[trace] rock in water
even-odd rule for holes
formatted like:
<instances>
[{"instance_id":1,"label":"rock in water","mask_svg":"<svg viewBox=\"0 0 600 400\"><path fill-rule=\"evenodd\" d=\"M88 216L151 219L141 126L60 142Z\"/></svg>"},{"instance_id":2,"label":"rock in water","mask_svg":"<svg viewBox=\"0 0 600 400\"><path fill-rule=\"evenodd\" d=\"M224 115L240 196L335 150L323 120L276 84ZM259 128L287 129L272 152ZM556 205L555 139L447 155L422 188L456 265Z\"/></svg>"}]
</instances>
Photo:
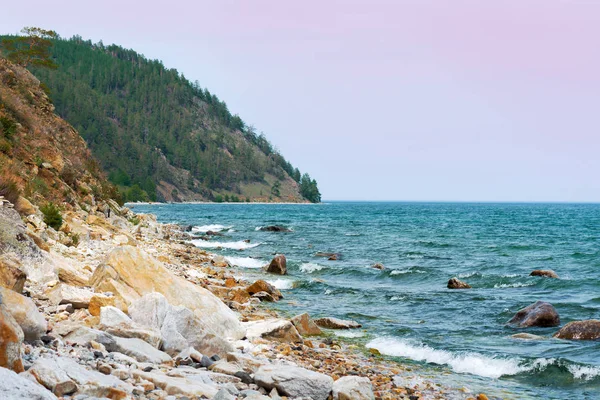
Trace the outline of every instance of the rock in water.
<instances>
[{"instance_id":1,"label":"rock in water","mask_svg":"<svg viewBox=\"0 0 600 400\"><path fill-rule=\"evenodd\" d=\"M347 320L343 320L336 318L328 317L323 318L319 318L314 321L317 325L324 328L335 329L354 329L362 327L362 325L354 321Z\"/></svg>"},{"instance_id":2,"label":"rock in water","mask_svg":"<svg viewBox=\"0 0 600 400\"><path fill-rule=\"evenodd\" d=\"M236 340L243 338L245 333L235 313L225 305L222 301L209 291L175 275L167 269L157 260L138 248L130 246L122 246L113 250L95 271L89 283L98 291L109 291L121 298L129 305L144 295L155 292L161 293L171 305L185 307L191 310L197 317L204 330L224 339L229 338Z\"/></svg>"},{"instance_id":3,"label":"rock in water","mask_svg":"<svg viewBox=\"0 0 600 400\"><path fill-rule=\"evenodd\" d=\"M518 311L512 319L508 321L508 324L515 325L519 327L552 327L560 325L560 320L559 315L553 306L547 302L537 301L537 302L526 307Z\"/></svg>"},{"instance_id":4,"label":"rock in water","mask_svg":"<svg viewBox=\"0 0 600 400\"><path fill-rule=\"evenodd\" d=\"M329 396L332 390L333 384L333 379L326 375L298 367L285 365L267 365L259 368L254 377L255 383L259 386L269 390L276 388L280 394L290 397L294 397L309 398L315 400L326 400Z\"/></svg>"},{"instance_id":5,"label":"rock in water","mask_svg":"<svg viewBox=\"0 0 600 400\"><path fill-rule=\"evenodd\" d=\"M0 259L0 285L6 288L14 291L18 293L22 293L27 276L24 272L20 270L16 262L8 259Z\"/></svg>"},{"instance_id":6,"label":"rock in water","mask_svg":"<svg viewBox=\"0 0 600 400\"><path fill-rule=\"evenodd\" d=\"M267 272L276 274L283 275L287 274L286 259L287 258L283 255L278 255L273 258L273 259L270 264L265 268Z\"/></svg>"},{"instance_id":7,"label":"rock in water","mask_svg":"<svg viewBox=\"0 0 600 400\"><path fill-rule=\"evenodd\" d=\"M448 281L447 288L450 289L467 289L471 288L471 286L465 282L461 281L455 277L453 277Z\"/></svg>"},{"instance_id":8,"label":"rock in water","mask_svg":"<svg viewBox=\"0 0 600 400\"><path fill-rule=\"evenodd\" d=\"M283 226L275 225L273 226L269 226L261 227L260 229L261 231L276 232L291 232L291 230Z\"/></svg>"},{"instance_id":9,"label":"rock in water","mask_svg":"<svg viewBox=\"0 0 600 400\"><path fill-rule=\"evenodd\" d=\"M272 285L267 282L263 280L258 280L249 286L246 290L248 294L253 295L261 292L265 292L269 294L276 300L283 298L283 297L280 291Z\"/></svg>"},{"instance_id":10,"label":"rock in water","mask_svg":"<svg viewBox=\"0 0 600 400\"><path fill-rule=\"evenodd\" d=\"M381 263L376 263L372 265L371 268L379 270L385 270L385 266Z\"/></svg>"},{"instance_id":11,"label":"rock in water","mask_svg":"<svg viewBox=\"0 0 600 400\"><path fill-rule=\"evenodd\" d=\"M3 304L0 304L0 366L0 370L7 368L18 373L23 372L24 370L21 358L21 346L24 336L23 331L15 320ZM2 386L3 379L0 379L0 387ZM4 392L0 389L0 393Z\"/></svg>"},{"instance_id":12,"label":"rock in water","mask_svg":"<svg viewBox=\"0 0 600 400\"><path fill-rule=\"evenodd\" d=\"M57 397L53 394L34 382L5 368L0 368L0 397L4 400L57 400Z\"/></svg>"},{"instance_id":13,"label":"rock in water","mask_svg":"<svg viewBox=\"0 0 600 400\"><path fill-rule=\"evenodd\" d=\"M320 335L322 333L321 329L317 326L315 322L311 320L308 313L303 313L305 314L298 315L292 318L291 321L294 325L300 334L304 336L316 335Z\"/></svg>"},{"instance_id":14,"label":"rock in water","mask_svg":"<svg viewBox=\"0 0 600 400\"><path fill-rule=\"evenodd\" d=\"M596 340L600 339L600 320L591 319L593 320L574 321L567 324L553 336L560 339L575 340Z\"/></svg>"},{"instance_id":15,"label":"rock in water","mask_svg":"<svg viewBox=\"0 0 600 400\"><path fill-rule=\"evenodd\" d=\"M333 400L374 400L375 398L372 388L371 382L368 377L348 376L344 376L333 383Z\"/></svg>"},{"instance_id":16,"label":"rock in water","mask_svg":"<svg viewBox=\"0 0 600 400\"><path fill-rule=\"evenodd\" d=\"M557 274L552 270L535 270L530 273L530 276L538 276L552 278L558 279L559 278Z\"/></svg>"},{"instance_id":17,"label":"rock in water","mask_svg":"<svg viewBox=\"0 0 600 400\"><path fill-rule=\"evenodd\" d=\"M47 332L47 322L42 314L38 310L36 306L32 300L20 294L0 286L0 295L2 298L2 302L8 311L19 325L23 332L25 341L34 341L42 337Z\"/></svg>"}]
</instances>

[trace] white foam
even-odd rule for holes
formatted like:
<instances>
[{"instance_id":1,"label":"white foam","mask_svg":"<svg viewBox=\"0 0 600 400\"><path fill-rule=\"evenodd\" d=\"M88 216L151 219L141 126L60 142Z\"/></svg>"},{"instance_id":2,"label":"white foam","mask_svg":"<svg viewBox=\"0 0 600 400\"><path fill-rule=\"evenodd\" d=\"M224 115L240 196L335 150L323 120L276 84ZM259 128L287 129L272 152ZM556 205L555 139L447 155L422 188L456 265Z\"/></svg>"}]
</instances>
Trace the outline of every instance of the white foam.
<instances>
[{"instance_id":1,"label":"white foam","mask_svg":"<svg viewBox=\"0 0 600 400\"><path fill-rule=\"evenodd\" d=\"M482 275L479 272L475 271L471 272L469 272L458 274L458 276L457 277L461 279L468 278L478 275Z\"/></svg>"},{"instance_id":2,"label":"white foam","mask_svg":"<svg viewBox=\"0 0 600 400\"><path fill-rule=\"evenodd\" d=\"M532 286L535 284L533 283L524 283L516 282L518 283L502 284L496 284L495 283L494 288L516 288Z\"/></svg>"},{"instance_id":3,"label":"white foam","mask_svg":"<svg viewBox=\"0 0 600 400\"><path fill-rule=\"evenodd\" d=\"M448 351L435 349L423 344L412 344L407 341L391 338L378 338L369 342L367 346L378 350L383 354L392 356L408 358L412 360L450 366L455 372L462 373L468 373L490 378L497 378L507 375L514 375L529 369L521 365L518 359L488 357L481 354L475 353L454 354Z\"/></svg>"},{"instance_id":4,"label":"white foam","mask_svg":"<svg viewBox=\"0 0 600 400\"><path fill-rule=\"evenodd\" d=\"M192 227L192 232L199 233L205 233L209 231L218 232L232 228L232 226L225 226L218 224L209 224L211 225L197 226Z\"/></svg>"},{"instance_id":5,"label":"white foam","mask_svg":"<svg viewBox=\"0 0 600 400\"><path fill-rule=\"evenodd\" d=\"M334 334L339 337L350 338L355 338L364 337L365 333L361 331L351 330L338 330L334 331Z\"/></svg>"},{"instance_id":6,"label":"white foam","mask_svg":"<svg viewBox=\"0 0 600 400\"><path fill-rule=\"evenodd\" d=\"M360 236L363 234L359 233L346 233L345 236Z\"/></svg>"},{"instance_id":7,"label":"white foam","mask_svg":"<svg viewBox=\"0 0 600 400\"><path fill-rule=\"evenodd\" d=\"M416 269L412 269L408 268L410 269L400 269L392 270L390 273L390 275L399 275L412 273L416 273L423 274L427 272L425 271L424 271Z\"/></svg>"},{"instance_id":8,"label":"white foam","mask_svg":"<svg viewBox=\"0 0 600 400\"><path fill-rule=\"evenodd\" d=\"M242 257L226 256L225 259L232 265L239 267L254 269L258 269L263 267L267 263L259 259L248 257Z\"/></svg>"},{"instance_id":9,"label":"white foam","mask_svg":"<svg viewBox=\"0 0 600 400\"><path fill-rule=\"evenodd\" d=\"M577 379L587 380L591 380L600 375L600 367L587 366L575 365L569 365L567 368L572 375Z\"/></svg>"},{"instance_id":10,"label":"white foam","mask_svg":"<svg viewBox=\"0 0 600 400\"><path fill-rule=\"evenodd\" d=\"M220 248L238 250L243 250L256 247L263 243L255 243L253 244L242 241L234 242L221 242L213 241L195 240L190 241L197 247L204 248Z\"/></svg>"},{"instance_id":11,"label":"white foam","mask_svg":"<svg viewBox=\"0 0 600 400\"><path fill-rule=\"evenodd\" d=\"M267 280L267 282L275 287L280 290L285 290L292 289L293 287L294 282L293 281L279 278L280 279L272 280Z\"/></svg>"},{"instance_id":12,"label":"white foam","mask_svg":"<svg viewBox=\"0 0 600 400\"><path fill-rule=\"evenodd\" d=\"M312 273L316 271L322 270L325 267L321 265L314 263L305 263L300 266L300 271L304 272L305 273Z\"/></svg>"}]
</instances>

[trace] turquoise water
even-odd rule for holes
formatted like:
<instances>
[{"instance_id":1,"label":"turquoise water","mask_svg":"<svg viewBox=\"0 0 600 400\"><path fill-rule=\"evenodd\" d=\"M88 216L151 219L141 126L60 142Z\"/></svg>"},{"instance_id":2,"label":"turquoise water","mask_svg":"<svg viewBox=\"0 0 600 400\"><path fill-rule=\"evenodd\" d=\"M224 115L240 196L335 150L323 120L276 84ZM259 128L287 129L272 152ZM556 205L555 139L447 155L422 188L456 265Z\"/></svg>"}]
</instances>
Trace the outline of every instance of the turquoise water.
<instances>
[{"instance_id":1,"label":"turquoise water","mask_svg":"<svg viewBox=\"0 0 600 400\"><path fill-rule=\"evenodd\" d=\"M219 230L225 235L209 242L195 241L196 245L227 256L242 274L254 277L262 274L258 268L269 261L276 252L287 255L289 276L268 278L283 290L286 299L275 306L288 315L308 311L313 317L332 316L360 321L365 329L353 333L355 341L380 350L383 354L437 376L445 383L485 391L504 398L600 398L600 342L571 342L549 338L558 328L513 329L504 324L516 311L538 300L548 301L556 307L563 324L573 320L600 318L600 205L586 204L359 203L338 202L319 205L200 204L136 205L133 211L157 214L160 221L196 226L195 231ZM445 283L454 275L474 286L472 290L448 290ZM560 276L559 280L528 276L533 269L553 269ZM276 224L294 229L289 233L258 232L257 227ZM517 340L509 337L519 331L549 337L538 341ZM315 256L316 251L341 253L341 260L331 261ZM377 261L387 268L381 271L369 267Z\"/></svg>"}]
</instances>

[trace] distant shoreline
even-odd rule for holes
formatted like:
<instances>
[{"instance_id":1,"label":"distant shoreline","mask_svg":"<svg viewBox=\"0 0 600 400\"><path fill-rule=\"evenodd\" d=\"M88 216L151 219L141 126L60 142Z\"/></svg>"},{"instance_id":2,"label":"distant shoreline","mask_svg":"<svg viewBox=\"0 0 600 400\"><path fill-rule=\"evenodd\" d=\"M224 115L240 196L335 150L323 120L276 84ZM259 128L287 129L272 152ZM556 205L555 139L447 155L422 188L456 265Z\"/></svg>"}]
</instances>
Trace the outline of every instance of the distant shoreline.
<instances>
[{"instance_id":1,"label":"distant shoreline","mask_svg":"<svg viewBox=\"0 0 600 400\"><path fill-rule=\"evenodd\" d=\"M193 201L191 202L128 202L124 205L128 207L134 205L169 205L173 204L177 205L182 204L192 204L194 205L199 204L220 205L224 204L231 205L322 205L327 203L321 202L322 203L299 202L211 202Z\"/></svg>"}]
</instances>

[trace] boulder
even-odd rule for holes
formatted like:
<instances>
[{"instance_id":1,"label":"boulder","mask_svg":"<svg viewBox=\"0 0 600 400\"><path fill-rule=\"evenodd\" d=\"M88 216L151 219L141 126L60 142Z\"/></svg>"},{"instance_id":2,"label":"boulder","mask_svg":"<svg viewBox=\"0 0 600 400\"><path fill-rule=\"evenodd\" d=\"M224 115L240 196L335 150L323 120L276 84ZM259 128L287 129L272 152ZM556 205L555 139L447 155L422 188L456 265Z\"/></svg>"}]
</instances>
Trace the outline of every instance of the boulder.
<instances>
[{"instance_id":1,"label":"boulder","mask_svg":"<svg viewBox=\"0 0 600 400\"><path fill-rule=\"evenodd\" d=\"M75 309L84 308L88 308L91 299L94 295L94 292L88 289L68 285L64 283L60 283L49 290L46 294L50 302L55 305L66 304L72 304Z\"/></svg>"},{"instance_id":2,"label":"boulder","mask_svg":"<svg viewBox=\"0 0 600 400\"><path fill-rule=\"evenodd\" d=\"M302 337L291 322L283 319L271 319L267 320L260 320L243 323L247 331L247 338L251 339L254 338L267 338L286 343L302 343L303 341Z\"/></svg>"},{"instance_id":3,"label":"boulder","mask_svg":"<svg viewBox=\"0 0 600 400\"><path fill-rule=\"evenodd\" d=\"M124 338L108 335L97 337L97 342L105 346L108 352L118 352L131 357L140 362L145 362L157 364L168 363L172 363L172 358L167 354L157 349L148 343L140 339L134 338Z\"/></svg>"},{"instance_id":4,"label":"boulder","mask_svg":"<svg viewBox=\"0 0 600 400\"><path fill-rule=\"evenodd\" d=\"M267 365L262 367L255 373L254 380L257 385L270 391L275 387L279 394L291 397L296 397L309 398L315 400L326 400L329 396L332 390L333 384L333 379L326 375L298 367L285 365Z\"/></svg>"},{"instance_id":5,"label":"boulder","mask_svg":"<svg viewBox=\"0 0 600 400\"><path fill-rule=\"evenodd\" d=\"M9 258L0 259L0 286L1 286L19 293L22 293L27 276L19 267L17 263Z\"/></svg>"},{"instance_id":6,"label":"boulder","mask_svg":"<svg viewBox=\"0 0 600 400\"><path fill-rule=\"evenodd\" d=\"M514 325L518 327L552 327L560 325L560 319L559 315L553 306L547 302L537 301L537 302L526 307L518 311L512 319L508 321L508 324Z\"/></svg>"},{"instance_id":7,"label":"boulder","mask_svg":"<svg viewBox=\"0 0 600 400\"><path fill-rule=\"evenodd\" d=\"M277 225L273 225L271 226L266 226L262 227L259 229L260 231L273 232L291 232L291 230L290 229L283 226Z\"/></svg>"},{"instance_id":8,"label":"boulder","mask_svg":"<svg viewBox=\"0 0 600 400\"><path fill-rule=\"evenodd\" d=\"M344 376L333 383L333 400L375 400L371 382L368 377L350 376Z\"/></svg>"},{"instance_id":9,"label":"boulder","mask_svg":"<svg viewBox=\"0 0 600 400\"><path fill-rule=\"evenodd\" d=\"M30 380L25 377L5 368L0 368L0 397L4 400L57 400L57 397L43 387Z\"/></svg>"},{"instance_id":10,"label":"boulder","mask_svg":"<svg viewBox=\"0 0 600 400\"><path fill-rule=\"evenodd\" d=\"M107 296L98 294L96 294L91 297L88 307L88 310L92 316L100 316L101 308L107 306L115 306L116 300L115 302L115 297L111 296Z\"/></svg>"},{"instance_id":11,"label":"boulder","mask_svg":"<svg viewBox=\"0 0 600 400\"><path fill-rule=\"evenodd\" d=\"M279 254L281 255L276 255L270 263L266 268L266 272L271 273L282 275L283 275L287 274L286 259L285 255Z\"/></svg>"},{"instance_id":12,"label":"boulder","mask_svg":"<svg viewBox=\"0 0 600 400\"><path fill-rule=\"evenodd\" d=\"M58 365L55 359L47 358L39 358L36 361L26 373L33 376L36 381L51 391L56 395L60 397L74 393L78 389L77 385Z\"/></svg>"},{"instance_id":13,"label":"boulder","mask_svg":"<svg viewBox=\"0 0 600 400\"><path fill-rule=\"evenodd\" d=\"M325 317L314 320L315 323L320 327L331 329L354 329L362 327L362 325L354 321L347 320L343 320L336 318L329 317Z\"/></svg>"},{"instance_id":14,"label":"boulder","mask_svg":"<svg viewBox=\"0 0 600 400\"><path fill-rule=\"evenodd\" d=\"M530 273L530 276L536 276L552 278L557 279L559 278L557 274L552 270L535 270Z\"/></svg>"},{"instance_id":15,"label":"boulder","mask_svg":"<svg viewBox=\"0 0 600 400\"><path fill-rule=\"evenodd\" d=\"M567 324L558 331L553 337L561 339L574 340L596 340L600 339L600 320L591 319L593 320L574 321Z\"/></svg>"},{"instance_id":16,"label":"boulder","mask_svg":"<svg viewBox=\"0 0 600 400\"><path fill-rule=\"evenodd\" d=\"M371 264L371 268L379 270L385 270L385 266L381 263L376 263L372 265Z\"/></svg>"},{"instance_id":17,"label":"boulder","mask_svg":"<svg viewBox=\"0 0 600 400\"><path fill-rule=\"evenodd\" d=\"M47 332L47 322L42 314L38 310L36 305L31 299L4 287L0 287L0 295L2 299L2 303L21 328L23 332L25 341L34 341L41 338Z\"/></svg>"},{"instance_id":18,"label":"boulder","mask_svg":"<svg viewBox=\"0 0 600 400\"><path fill-rule=\"evenodd\" d=\"M88 286L89 279L91 276L91 272L82 268L78 269L66 260L57 267L58 276L60 281L65 283L68 285L77 286L81 287Z\"/></svg>"},{"instance_id":19,"label":"boulder","mask_svg":"<svg viewBox=\"0 0 600 400\"><path fill-rule=\"evenodd\" d=\"M314 253L316 254L314 255L318 257L323 257L333 261L341 259L341 254L337 253L320 252Z\"/></svg>"},{"instance_id":20,"label":"boulder","mask_svg":"<svg viewBox=\"0 0 600 400\"><path fill-rule=\"evenodd\" d=\"M511 338L523 340L543 340L546 339L542 336L532 334L523 332L522 332L512 335L511 334Z\"/></svg>"},{"instance_id":21,"label":"boulder","mask_svg":"<svg viewBox=\"0 0 600 400\"><path fill-rule=\"evenodd\" d=\"M230 338L236 340L243 338L245 333L235 313L231 310L219 299L209 291L175 275L167 269L157 260L138 248L130 246L122 246L113 250L99 267L95 270L90 282L97 291L111 291L124 300L128 305L146 294L156 292L161 293L171 305L184 307L190 309L198 318L199 323L205 331L211 333L220 338Z\"/></svg>"},{"instance_id":22,"label":"boulder","mask_svg":"<svg viewBox=\"0 0 600 400\"><path fill-rule=\"evenodd\" d=\"M269 294L276 300L283 298L283 296L279 290L269 283L263 280L258 280L252 284L253 285L248 286L246 290L248 294L253 295L260 292L265 292Z\"/></svg>"},{"instance_id":23,"label":"boulder","mask_svg":"<svg viewBox=\"0 0 600 400\"><path fill-rule=\"evenodd\" d=\"M30 201L23 197L21 195L16 202L15 204L15 208L18 212L19 214L23 216L27 216L32 215L36 213L36 209L35 208Z\"/></svg>"},{"instance_id":24,"label":"boulder","mask_svg":"<svg viewBox=\"0 0 600 400\"><path fill-rule=\"evenodd\" d=\"M321 330L314 321L311 320L308 313L304 313L296 316L291 319L291 321L302 336L319 335L323 332Z\"/></svg>"},{"instance_id":25,"label":"boulder","mask_svg":"<svg viewBox=\"0 0 600 400\"><path fill-rule=\"evenodd\" d=\"M159 332L148 327L141 326L130 319L127 315L117 308L111 306L101 307L99 328L104 331L113 335L125 338L135 338L143 340L156 348L160 348L162 342L162 338Z\"/></svg>"},{"instance_id":26,"label":"boulder","mask_svg":"<svg viewBox=\"0 0 600 400\"><path fill-rule=\"evenodd\" d=\"M251 297L258 299L262 302L265 301L269 302L273 302L278 301L270 294L266 292L262 291L257 293L256 293Z\"/></svg>"},{"instance_id":27,"label":"boulder","mask_svg":"<svg viewBox=\"0 0 600 400\"><path fill-rule=\"evenodd\" d=\"M470 289L471 287L470 285L465 282L462 281L455 277L453 277L448 281L447 286L448 289Z\"/></svg>"},{"instance_id":28,"label":"boulder","mask_svg":"<svg viewBox=\"0 0 600 400\"><path fill-rule=\"evenodd\" d=\"M3 304L0 304L0 366L0 370L7 368L18 373L23 372L24 370L21 358L21 345L23 341L24 335L21 328ZM2 385L2 379L0 379L0 388ZM0 393L2 393L1 388Z\"/></svg>"},{"instance_id":29,"label":"boulder","mask_svg":"<svg viewBox=\"0 0 600 400\"><path fill-rule=\"evenodd\" d=\"M159 372L146 372L139 370L133 370L132 373L136 379L143 379L152 383L158 388L162 389L169 395L173 396L178 395L208 398L214 398L218 391L216 385L182 377L177 377L169 376Z\"/></svg>"}]
</instances>

